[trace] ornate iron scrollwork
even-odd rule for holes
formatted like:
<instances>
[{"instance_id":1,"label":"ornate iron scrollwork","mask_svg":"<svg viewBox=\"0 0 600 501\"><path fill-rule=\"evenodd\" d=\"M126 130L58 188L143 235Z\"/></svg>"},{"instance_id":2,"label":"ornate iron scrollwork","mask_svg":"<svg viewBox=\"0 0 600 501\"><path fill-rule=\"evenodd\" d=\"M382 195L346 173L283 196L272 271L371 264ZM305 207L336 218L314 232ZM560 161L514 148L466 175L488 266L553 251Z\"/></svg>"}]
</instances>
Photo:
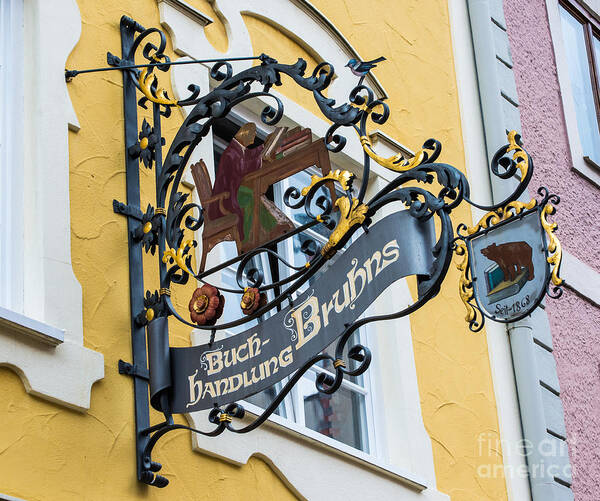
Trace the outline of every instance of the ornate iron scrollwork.
<instances>
[{"instance_id":1,"label":"ornate iron scrollwork","mask_svg":"<svg viewBox=\"0 0 600 501\"><path fill-rule=\"evenodd\" d=\"M449 164L438 162L443 147L439 141L430 138L411 159L399 154L386 159L377 154L369 138L367 123L384 124L391 114L387 102L376 98L372 90L359 82L342 105L324 95L334 76L334 67L324 61L306 77L307 63L300 58L292 65L282 64L264 54L258 57L259 64L235 74L229 60L216 61L209 74L218 85L202 97L198 86L191 84L188 97L176 101L160 86L159 72L167 72L173 64L165 53L166 37L158 28L146 29L126 16L121 21L122 59L108 53L108 64L123 71L127 162L128 204L114 202L115 211L127 216L130 230L130 270L134 367L146 365L145 325L156 325L156 319L171 316L191 327L212 331L211 344L217 331L249 323L286 302L361 228L367 231L374 215L388 204L399 204L419 221L438 218L438 237L432 250L433 264L430 276L419 276L417 301L398 312L363 318L347 326L339 335L334 356L320 352L295 372L262 414L239 428L234 422L245 415L243 407L236 403L214 408L208 419L215 427L207 432L174 423L167 404L161 404L165 422L149 426L147 382L135 375L138 475L141 481L163 488L169 481L157 474L161 465L151 460L152 450L159 439L170 430L185 429L212 437L227 431L244 434L258 427L274 412L301 377L316 363L329 362L332 375L321 373L315 380L319 392L330 394L338 390L344 377L361 375L368 369L372 356L368 348L359 344L347 346L355 330L371 322L402 317L416 310L438 294L454 253L463 258L458 267L461 272L460 295L465 305L470 328L476 331L484 327L480 308L473 301L473 286L469 272L469 256L461 230L469 235L541 205L541 221L548 234L552 283L558 288L561 247L554 233L557 225L548 223L546 218L559 198L542 191L543 201L524 204L516 200L525 191L533 172L533 163L514 131L508 135L508 144L500 149L492 160L491 173L505 180L520 172L519 184L511 195L499 204L488 206L470 201L470 187L463 173ZM324 140L331 153L342 151L348 140L340 133L345 127L356 132L364 153L362 177L355 192L353 173L337 170L323 176L313 176L308 186L288 188L282 200L291 209L304 208L309 222L254 249L207 270L193 268L192 251L198 244L190 235L204 227L205 208L193 202L180 189L184 172L197 145L206 137L217 119L225 117L236 105L261 96L272 100L260 113L263 123L274 126L284 116L283 102L269 91L281 83L282 75L312 94L322 114L332 122ZM226 267L236 266L237 288L220 289L246 298L249 289L258 294L254 308L244 299L248 313L230 322L201 325L189 322L176 310L171 300L171 286L186 284L190 278L206 285ZM302 246L309 259L305 266L293 266L274 251L275 245L317 226L329 231L328 241L319 252L314 243ZM459 224L457 237L449 214L463 201L489 212L473 229ZM164 155L160 117L167 117L176 105L191 108ZM139 197L139 162L155 171L156 201L142 214ZM142 281L142 251L154 253L159 249L159 291L144 291ZM371 160L398 174L395 178L367 201L366 197ZM256 256L266 254L291 271L286 278L269 281L251 264ZM336 183L342 193L333 204L319 192L324 183ZM152 126L145 119L139 132L137 128L137 106L144 108L151 102L153 113ZM200 314L213 298L209 296L194 304ZM280 291L282 286L288 287L265 302L262 296L268 291ZM428 189L435 181L440 188L436 195ZM334 206L340 211L338 220L333 217ZM82 72L69 71L67 78ZM148 64L135 62L141 56ZM136 90L143 96L137 99Z\"/></svg>"}]
</instances>

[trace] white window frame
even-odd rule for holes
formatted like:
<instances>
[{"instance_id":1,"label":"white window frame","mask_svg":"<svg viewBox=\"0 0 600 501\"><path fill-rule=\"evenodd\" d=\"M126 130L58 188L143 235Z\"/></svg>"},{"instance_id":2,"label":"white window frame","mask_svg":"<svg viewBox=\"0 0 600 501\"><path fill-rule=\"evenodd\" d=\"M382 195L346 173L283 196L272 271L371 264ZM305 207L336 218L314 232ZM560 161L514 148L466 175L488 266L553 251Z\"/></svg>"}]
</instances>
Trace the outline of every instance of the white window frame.
<instances>
[{"instance_id":1,"label":"white window frame","mask_svg":"<svg viewBox=\"0 0 600 501\"><path fill-rule=\"evenodd\" d=\"M572 168L599 187L600 187L600 166L597 167L586 161L580 138L569 72L568 62L563 37L558 0L546 0L546 4L554 52L561 95L572 162Z\"/></svg>"},{"instance_id":2,"label":"white window frame","mask_svg":"<svg viewBox=\"0 0 600 501\"><path fill-rule=\"evenodd\" d=\"M282 403L286 415L279 418L285 419L308 430L305 424L304 405L304 394L300 389L307 384L307 380L312 379L311 384L316 393L314 378L320 373L325 373L333 376L332 372L320 367L311 367L305 376L295 386ZM360 439L366 439L368 451L376 451L376 442L372 395L369 371L362 375L363 381L362 386L345 379L342 383L342 387L350 391L364 396L364 421L361 425L365 435ZM283 199L283 193L291 186L289 177L274 186L276 201ZM220 253L219 261L232 258L227 251L232 251L233 243L225 243L225 247L216 247L210 252ZM290 238L280 244L283 249L285 259L293 263L293 245ZM260 414L263 409L247 401L241 401L245 408L252 409L253 413ZM267 132L258 116L253 116L252 121L257 124L257 130L265 136ZM223 150L227 144L220 138L213 135L213 145ZM235 281L234 271L227 268L220 272L234 279L226 281L227 287ZM308 229L307 233L321 243L325 242L324 237ZM232 111L229 118L235 122L243 123L245 120ZM366 345L365 327L358 330L360 341ZM261 261L263 269L267 269L269 265L265 255L261 255ZM291 218L291 212L287 207L281 208L287 216ZM280 273L285 274L289 271L285 266L280 265ZM318 174L316 168L310 168L306 170L311 174ZM225 331L223 337L235 335L231 332ZM378 457L377 452L366 452L374 457ZM287 377L279 385L280 387L287 382ZM383 437L379 437L380 442L384 441ZM250 326L243 325L244 329ZM332 169L338 168L332 165Z\"/></svg>"},{"instance_id":3,"label":"white window frame","mask_svg":"<svg viewBox=\"0 0 600 501\"><path fill-rule=\"evenodd\" d=\"M83 346L83 329L81 288L74 275L71 265L69 183L68 130L77 130L79 126L68 94L64 74L66 60L80 36L81 20L75 0L58 0L51 2L38 0L3 0L3 9L9 6L17 15L11 18L11 30L2 29L3 43L15 43L8 52L11 57L3 59L15 70L7 72L12 82L3 84L1 100L11 105L10 134L4 129L2 142L11 148L5 148L1 157L2 183L0 194L3 215L0 236L2 274L8 273L8 287L2 287L0 317L0 364L12 368L21 378L27 392L78 410L89 409L92 384L104 376L104 364L102 355ZM62 22L48 22L58 19Z\"/></svg>"},{"instance_id":4,"label":"white window frame","mask_svg":"<svg viewBox=\"0 0 600 501\"><path fill-rule=\"evenodd\" d=\"M362 425L367 443L368 454L376 458L382 456L377 451L377 437L381 443L385 440L383 436L376 437L371 386L370 372L368 371L362 375L363 387L344 378L341 387L365 396L365 421ZM291 398L293 402L294 418L296 423L307 428L305 423L304 404L305 393L301 391L303 380L314 377L320 373L324 373L334 376L329 370L317 366L313 366L291 392ZM274 188L276 200L283 200L283 194L292 186L291 178L281 180ZM293 243L291 238L281 243L285 250L286 259L293 264L299 265L293 262ZM363 345L367 345L367 336L368 326L358 329L359 340ZM314 238L314 240L323 244L326 243L324 237L309 228L305 233ZM317 168L312 167L302 171L312 174L321 175ZM286 207L282 207L283 212L292 220L292 211ZM286 267L280 266L281 273L285 272ZM332 165L331 170L337 169L338 165ZM294 183L297 189L302 187ZM312 381L312 387L316 390ZM384 432L380 431L380 436Z\"/></svg>"}]
</instances>

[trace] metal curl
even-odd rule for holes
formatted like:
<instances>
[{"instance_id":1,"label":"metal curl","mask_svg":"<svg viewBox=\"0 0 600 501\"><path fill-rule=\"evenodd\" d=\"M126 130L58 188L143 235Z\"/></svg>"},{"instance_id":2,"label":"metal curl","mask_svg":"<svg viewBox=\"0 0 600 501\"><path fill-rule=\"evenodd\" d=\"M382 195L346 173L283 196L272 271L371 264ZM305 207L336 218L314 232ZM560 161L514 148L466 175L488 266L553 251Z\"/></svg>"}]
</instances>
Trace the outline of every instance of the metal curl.
<instances>
[{"instance_id":1,"label":"metal curl","mask_svg":"<svg viewBox=\"0 0 600 501\"><path fill-rule=\"evenodd\" d=\"M147 60L152 61L152 58L147 50L147 45L152 45L156 50L155 56L162 55L166 47L166 37L164 33L157 28L150 28L141 32L135 39L128 54L127 55L127 59L132 62L135 62L135 54L142 41L147 37L155 33L159 35L160 41L158 48L157 48L151 44L146 44L143 50L143 55Z\"/></svg>"},{"instance_id":2,"label":"metal curl","mask_svg":"<svg viewBox=\"0 0 600 501\"><path fill-rule=\"evenodd\" d=\"M542 186L538 188L537 192L541 197L542 195L542 199L539 203L540 206L550 203L557 206L560 202L560 196L556 194L551 193L546 187Z\"/></svg>"},{"instance_id":3,"label":"metal curl","mask_svg":"<svg viewBox=\"0 0 600 501\"><path fill-rule=\"evenodd\" d=\"M186 285L189 279L189 273L188 273L181 269L178 265L174 265L169 268L166 273L165 278L165 284L168 288L172 282L181 285Z\"/></svg>"},{"instance_id":4,"label":"metal curl","mask_svg":"<svg viewBox=\"0 0 600 501\"><path fill-rule=\"evenodd\" d=\"M470 301L469 303L473 308L476 312L475 317L469 321L469 328L472 332L476 333L482 330L485 324L485 317L482 312L478 304L475 302Z\"/></svg>"},{"instance_id":5,"label":"metal curl","mask_svg":"<svg viewBox=\"0 0 600 501\"><path fill-rule=\"evenodd\" d=\"M553 299L557 299L561 297L562 296L564 291L563 291L562 287L552 285L552 282L549 282L546 291L547 296Z\"/></svg>"},{"instance_id":6,"label":"metal curl","mask_svg":"<svg viewBox=\"0 0 600 501\"><path fill-rule=\"evenodd\" d=\"M244 273L244 269L241 263L237 270L236 277L236 281L239 287L243 289L247 286L249 287L258 288L262 285L264 278L264 274L256 268L251 268ZM248 283L246 286L243 283L244 274Z\"/></svg>"},{"instance_id":7,"label":"metal curl","mask_svg":"<svg viewBox=\"0 0 600 501\"><path fill-rule=\"evenodd\" d=\"M319 188L327 183L328 179L324 179L311 187L308 193L304 198L304 208L306 215L312 219L320 219L329 216L333 208L331 201L325 195L320 195L315 201L314 205L322 211L320 214L315 214L311 208L315 197L319 193Z\"/></svg>"},{"instance_id":8,"label":"metal curl","mask_svg":"<svg viewBox=\"0 0 600 501\"><path fill-rule=\"evenodd\" d=\"M356 85L351 91L349 95L349 101L354 104L359 106L364 105L368 107L374 100L374 94L371 89L364 85ZM367 96L360 95L362 92L366 92Z\"/></svg>"},{"instance_id":9,"label":"metal curl","mask_svg":"<svg viewBox=\"0 0 600 501\"><path fill-rule=\"evenodd\" d=\"M227 80L231 78L233 74L233 68L230 62L224 61L220 61L213 65L210 71L210 76L217 81L222 81ZM225 72L221 71L221 67L225 67Z\"/></svg>"},{"instance_id":10,"label":"metal curl","mask_svg":"<svg viewBox=\"0 0 600 501\"><path fill-rule=\"evenodd\" d=\"M300 250L304 255L311 257L317 254L320 249L320 247L314 239L308 238L302 242Z\"/></svg>"},{"instance_id":11,"label":"metal curl","mask_svg":"<svg viewBox=\"0 0 600 501\"><path fill-rule=\"evenodd\" d=\"M331 63L325 62L321 62L313 69L312 76L318 78L323 79L327 81L327 86L331 81L334 75L335 75L335 71L334 67Z\"/></svg>"},{"instance_id":12,"label":"metal curl","mask_svg":"<svg viewBox=\"0 0 600 501\"><path fill-rule=\"evenodd\" d=\"M304 270L305 266L294 266L286 260L281 257L278 253L270 249L264 247L260 247L246 254L240 262L236 274L236 281L239 287L242 289L247 286L243 282L244 274L249 283L249 287L257 288L261 291L261 286L264 279L264 274L260 271L254 268L251 269L244 273L246 265L255 257L263 253L265 253L275 258L287 267L297 271Z\"/></svg>"},{"instance_id":13,"label":"metal curl","mask_svg":"<svg viewBox=\"0 0 600 501\"><path fill-rule=\"evenodd\" d=\"M189 84L191 85L188 85L187 89L191 94L187 97L184 99L179 100L178 105L183 106L187 105L198 98L199 94L200 96L201 88L197 85L193 84Z\"/></svg>"},{"instance_id":14,"label":"metal curl","mask_svg":"<svg viewBox=\"0 0 600 501\"><path fill-rule=\"evenodd\" d=\"M277 104L277 108L273 108L272 106L267 106L262 110L261 115L261 121L267 125L275 125L280 121L283 116L284 108L283 104L279 98L271 94L266 93L262 94L274 98Z\"/></svg>"},{"instance_id":15,"label":"metal curl","mask_svg":"<svg viewBox=\"0 0 600 501\"><path fill-rule=\"evenodd\" d=\"M380 113L373 111L370 114L371 119L375 124L381 125L386 123L390 115L390 111L389 106L385 102L381 100L377 100L369 104L369 110L374 110L378 107L381 107L383 111Z\"/></svg>"},{"instance_id":16,"label":"metal curl","mask_svg":"<svg viewBox=\"0 0 600 501\"><path fill-rule=\"evenodd\" d=\"M430 164L434 163L440 155L442 151L442 143L434 138L430 138L425 141L422 147L425 154L425 158L422 163L425 164L429 163ZM433 153L429 153L430 150Z\"/></svg>"},{"instance_id":17,"label":"metal curl","mask_svg":"<svg viewBox=\"0 0 600 501\"><path fill-rule=\"evenodd\" d=\"M328 130L325 135L325 141L327 148L330 152L335 153L342 151L346 144L347 140L344 136L337 134L333 134L337 129L341 127L341 126L337 124L333 124Z\"/></svg>"},{"instance_id":18,"label":"metal curl","mask_svg":"<svg viewBox=\"0 0 600 501\"><path fill-rule=\"evenodd\" d=\"M196 203L189 203L181 207L175 217L172 224L179 227L183 219L187 212L189 212L194 209L198 209L199 215L197 218L190 215L186 215L184 224L186 228L191 231L196 231L200 229L204 223L204 219L203 215L204 211L200 205Z\"/></svg>"},{"instance_id":19,"label":"metal curl","mask_svg":"<svg viewBox=\"0 0 600 501\"><path fill-rule=\"evenodd\" d=\"M359 362L359 366L353 370L343 369L345 373L350 376L358 376L364 373L369 367L371 363L372 359L372 354L369 348L361 344L353 345L348 352L348 358Z\"/></svg>"},{"instance_id":20,"label":"metal curl","mask_svg":"<svg viewBox=\"0 0 600 501\"><path fill-rule=\"evenodd\" d=\"M336 371L335 377L329 374L324 372L320 372L317 376L315 380L315 386L317 390L321 393L328 394L332 394L336 392L339 388L344 379L342 369L340 366ZM334 362L333 357L327 357L330 361Z\"/></svg>"},{"instance_id":21,"label":"metal curl","mask_svg":"<svg viewBox=\"0 0 600 501\"><path fill-rule=\"evenodd\" d=\"M148 60L158 63L160 59L164 60L164 64L159 64L155 67L161 71L166 72L170 69L170 58L163 52L165 47L163 45L161 36L161 47L156 47L153 43L149 42L145 45L142 52L144 57ZM154 50L154 54L150 53Z\"/></svg>"},{"instance_id":22,"label":"metal curl","mask_svg":"<svg viewBox=\"0 0 600 501\"><path fill-rule=\"evenodd\" d=\"M500 208L512 201L517 199L523 194L529 183L533 174L534 169L533 160L522 146L521 137L514 130L508 133L508 144L499 148L492 159L490 168L493 174L502 179L508 179L513 177L519 169L521 177L517 186L513 192L503 200L495 204L491 205L478 204L470 200L468 192L463 199L473 206L486 211L492 211ZM508 156L512 152L512 157Z\"/></svg>"},{"instance_id":23,"label":"metal curl","mask_svg":"<svg viewBox=\"0 0 600 501\"><path fill-rule=\"evenodd\" d=\"M294 186L288 188L285 192L283 197L285 205L290 208L295 209L302 207L304 203L305 197L301 195L300 190ZM296 203L291 202L292 198L294 200L298 200L298 202Z\"/></svg>"},{"instance_id":24,"label":"metal curl","mask_svg":"<svg viewBox=\"0 0 600 501\"><path fill-rule=\"evenodd\" d=\"M323 211L321 214L322 216L325 215L330 214L333 207L331 201L329 197L324 195L321 195L320 197L315 200L315 205Z\"/></svg>"}]
</instances>

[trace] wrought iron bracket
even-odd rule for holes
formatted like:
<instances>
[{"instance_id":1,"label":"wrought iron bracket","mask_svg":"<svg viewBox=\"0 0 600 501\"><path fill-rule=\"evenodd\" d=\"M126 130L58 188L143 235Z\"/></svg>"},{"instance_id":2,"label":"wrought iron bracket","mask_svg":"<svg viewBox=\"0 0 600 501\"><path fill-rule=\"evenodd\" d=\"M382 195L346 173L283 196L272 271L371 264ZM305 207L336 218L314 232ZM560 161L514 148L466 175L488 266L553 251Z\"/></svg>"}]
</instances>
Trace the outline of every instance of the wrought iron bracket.
<instances>
[{"instance_id":1,"label":"wrought iron bracket","mask_svg":"<svg viewBox=\"0 0 600 501\"><path fill-rule=\"evenodd\" d=\"M146 368L142 368L129 363L119 359L118 366L119 374L142 378L145 380L149 380L149 372Z\"/></svg>"},{"instance_id":2,"label":"wrought iron bracket","mask_svg":"<svg viewBox=\"0 0 600 501\"><path fill-rule=\"evenodd\" d=\"M368 323L399 318L416 311L438 294L454 253L460 255L450 214L463 201L483 210L494 211L517 200L530 182L534 166L515 132L509 133L509 144L499 150L492 160L492 174L506 180L520 171L520 183L513 193L500 203L488 207L469 200L470 187L464 174L454 167L437 161L443 147L439 141L429 138L410 160L399 154L386 159L376 154L371 143L367 123L384 124L389 116L389 106L359 81L346 102L340 105L323 94L335 76L332 64L321 62L308 77L305 73L307 63L300 58L295 64L281 64L266 55L216 60L171 61L165 52L167 46L165 33L156 28L147 29L125 15L120 23L122 57L107 53L108 68L66 71L67 81L81 73L120 70L123 77L123 90L126 202L113 200L113 211L127 217L132 363L119 360L118 373L132 377L135 407L137 477L143 483L164 488L169 480L158 474L162 464L151 460L152 450L160 438L171 430L184 429L214 438L224 432L248 433L266 421L307 371L317 363L326 362L333 366L332 374L320 373L315 382L318 391L327 395L338 391L345 377L362 375L369 367L372 356L367 346L348 344L355 330ZM210 400L209 422L217 426L208 432L173 423L172 412L179 412L170 399L170 365L163 363L170 351L167 317L192 327L211 331L209 347L213 345L217 329L227 329L258 320L269 311L280 309L284 300L292 307L295 294L362 228L367 234L373 218L384 206L400 203L407 209L407 215L422 223L436 217L440 230L435 242L426 241L433 257L428 273L418 275L418 299L410 305L388 314L357 319L338 331L334 357L326 353L310 353L260 416L238 428L232 422L245 416L241 404ZM246 100L263 96L274 100L274 105L265 106L260 116L265 125L276 125L283 116L283 102L270 92L272 85L280 85L282 74L313 95L322 113L332 124L319 144L324 154L342 151L347 141L337 130L344 128L358 135L364 154L363 171L357 195L352 188L353 173L339 170L311 178L311 184L301 190L291 186L283 196L283 204L292 209L303 208L309 221L209 269L192 270L193 250L198 244L191 236L204 226L204 208L178 189L195 147L209 134L214 121L227 115L232 108ZM171 300L171 285L185 285L190 278L211 286L206 280L228 267L236 267L237 288L220 290L240 295L243 315L230 322L216 324L210 319L187 321L176 310ZM208 94L200 97L200 87L189 85L190 96L176 101L159 84L156 72L166 72L172 65L216 62L209 73L218 85ZM278 244L320 224L330 231L328 242L322 247L304 242L301 249L308 257L305 266L289 263L274 251ZM169 116L174 106L193 106L164 155L160 119ZM251 262L261 253L289 268L290 276L270 282ZM371 160L396 173L396 177L366 201ZM141 166L154 170L156 199L145 211L141 208L140 177ZM154 293L144 287L144 252L158 253L159 285ZM318 195L320 188L335 181L345 194L334 199L339 220L332 219L333 199ZM469 304L472 285L466 274L469 260L463 261L462 300ZM232 60L260 60L261 64L233 74ZM151 124L144 120L138 129L138 107L146 109L153 107ZM150 425L150 406L164 414L164 421ZM148 64L136 64L136 51L142 52ZM443 188L436 194L426 188L435 181ZM560 243L552 241L558 255L552 262L560 261ZM557 225L546 222L549 238ZM161 38L158 45L146 39L150 36ZM275 298L267 301L267 291ZM405 238L412 246L416 240Z\"/></svg>"},{"instance_id":3,"label":"wrought iron bracket","mask_svg":"<svg viewBox=\"0 0 600 501\"><path fill-rule=\"evenodd\" d=\"M143 215L142 211L137 207L133 207L124 203L120 202L116 198L113 202L113 211L118 214L124 215L128 217L131 217L140 221L142 221Z\"/></svg>"}]
</instances>

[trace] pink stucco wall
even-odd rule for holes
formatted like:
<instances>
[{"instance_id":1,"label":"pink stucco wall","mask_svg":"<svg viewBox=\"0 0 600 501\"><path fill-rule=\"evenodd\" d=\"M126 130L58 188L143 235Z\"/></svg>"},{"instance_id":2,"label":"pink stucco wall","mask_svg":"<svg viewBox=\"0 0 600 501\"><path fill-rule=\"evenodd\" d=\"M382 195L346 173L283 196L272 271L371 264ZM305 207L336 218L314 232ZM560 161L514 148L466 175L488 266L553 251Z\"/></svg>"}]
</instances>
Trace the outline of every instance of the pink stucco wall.
<instances>
[{"instance_id":1,"label":"pink stucco wall","mask_svg":"<svg viewBox=\"0 0 600 501\"><path fill-rule=\"evenodd\" d=\"M545 0L504 0L504 8L514 64L514 71L520 105L524 145L535 161L535 172L531 187L543 185L561 196L558 215L554 218L559 224L558 234L564 248L596 270L600 272L600 189L573 171L557 74ZM577 501L597 501L600 496L600 309L568 288L559 301L547 300L547 306L551 327L565 416L573 473L573 489Z\"/></svg>"}]
</instances>

